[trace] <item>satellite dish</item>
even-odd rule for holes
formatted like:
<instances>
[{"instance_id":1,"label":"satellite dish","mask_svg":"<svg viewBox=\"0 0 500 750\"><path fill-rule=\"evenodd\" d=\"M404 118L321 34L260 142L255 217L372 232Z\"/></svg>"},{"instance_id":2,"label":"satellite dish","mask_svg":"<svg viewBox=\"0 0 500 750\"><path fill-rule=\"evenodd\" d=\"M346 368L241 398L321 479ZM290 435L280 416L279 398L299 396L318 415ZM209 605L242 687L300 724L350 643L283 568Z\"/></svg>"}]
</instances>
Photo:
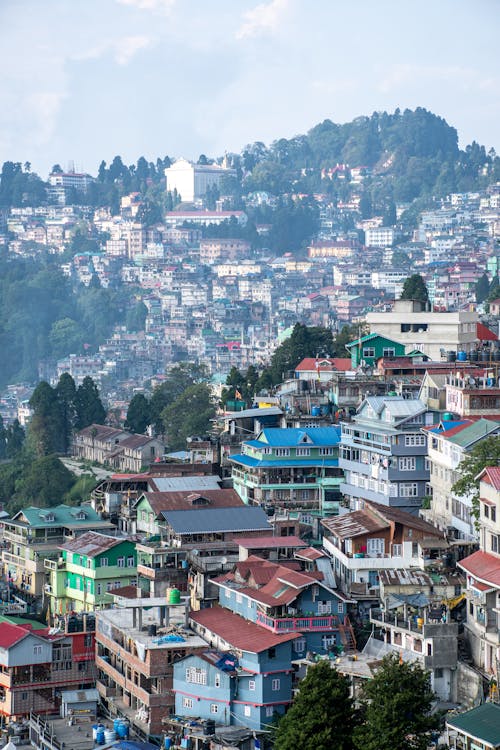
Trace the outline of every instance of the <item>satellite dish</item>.
<instances>
[{"instance_id":1,"label":"satellite dish","mask_svg":"<svg viewBox=\"0 0 500 750\"><path fill-rule=\"evenodd\" d=\"M221 564L223 565L227 564L228 560L227 561L227 556L226 558L225 556L221 558Z\"/></svg>"},{"instance_id":2,"label":"satellite dish","mask_svg":"<svg viewBox=\"0 0 500 750\"><path fill-rule=\"evenodd\" d=\"M476 385L476 381L474 377L469 377L468 381L469 383L469 385L474 386Z\"/></svg>"},{"instance_id":3,"label":"satellite dish","mask_svg":"<svg viewBox=\"0 0 500 750\"><path fill-rule=\"evenodd\" d=\"M191 552L191 554L196 556L199 555L199 550L195 549L194 548Z\"/></svg>"}]
</instances>

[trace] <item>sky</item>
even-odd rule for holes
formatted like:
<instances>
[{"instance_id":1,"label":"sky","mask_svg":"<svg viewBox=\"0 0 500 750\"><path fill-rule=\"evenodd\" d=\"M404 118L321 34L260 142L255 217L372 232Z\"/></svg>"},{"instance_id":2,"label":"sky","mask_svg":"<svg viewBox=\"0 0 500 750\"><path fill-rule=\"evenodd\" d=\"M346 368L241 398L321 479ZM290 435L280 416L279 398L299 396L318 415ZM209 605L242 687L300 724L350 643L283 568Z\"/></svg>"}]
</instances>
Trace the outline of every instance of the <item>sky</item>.
<instances>
[{"instance_id":1,"label":"sky","mask_svg":"<svg viewBox=\"0 0 500 750\"><path fill-rule=\"evenodd\" d=\"M247 143L297 136L327 118L339 124L376 111L425 107L457 129L461 148L475 140L500 152L500 0L185 0L0 0L0 164L7 160L28 162L45 179L54 163L95 174L102 159L109 163L117 153L129 165L139 158L219 156L226 151L240 152Z\"/></svg>"}]
</instances>

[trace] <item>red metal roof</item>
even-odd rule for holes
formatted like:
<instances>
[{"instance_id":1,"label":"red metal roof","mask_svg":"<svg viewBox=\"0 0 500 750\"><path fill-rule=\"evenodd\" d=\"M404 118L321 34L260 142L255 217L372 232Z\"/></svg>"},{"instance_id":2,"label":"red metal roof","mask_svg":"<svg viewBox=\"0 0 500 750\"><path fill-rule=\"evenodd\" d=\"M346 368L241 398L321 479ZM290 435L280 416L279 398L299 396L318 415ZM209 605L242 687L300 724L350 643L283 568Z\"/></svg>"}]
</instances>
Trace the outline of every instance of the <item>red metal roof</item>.
<instances>
[{"instance_id":1,"label":"red metal roof","mask_svg":"<svg viewBox=\"0 0 500 750\"><path fill-rule=\"evenodd\" d=\"M307 548L308 544L296 536L291 535L286 537L268 536L253 538L243 537L237 540L239 546L248 549L258 549L296 547Z\"/></svg>"},{"instance_id":2,"label":"red metal roof","mask_svg":"<svg viewBox=\"0 0 500 750\"><path fill-rule=\"evenodd\" d=\"M480 479L492 485L496 490L500 491L500 466L492 466L490 467L486 467L480 475Z\"/></svg>"},{"instance_id":3,"label":"red metal roof","mask_svg":"<svg viewBox=\"0 0 500 750\"><path fill-rule=\"evenodd\" d=\"M234 648L253 653L259 653L267 649L295 639L303 634L301 633L277 635L219 606L214 607L190 613L190 620L204 627L221 638Z\"/></svg>"},{"instance_id":4,"label":"red metal roof","mask_svg":"<svg viewBox=\"0 0 500 750\"><path fill-rule=\"evenodd\" d=\"M338 371L346 371L352 369L352 363L350 358L325 358L305 358L295 367L295 371L304 372Z\"/></svg>"},{"instance_id":5,"label":"red metal roof","mask_svg":"<svg viewBox=\"0 0 500 750\"><path fill-rule=\"evenodd\" d=\"M312 560L316 560L320 558L325 557L324 553L314 548L310 547L305 549L297 551L295 554L297 558L301 559Z\"/></svg>"},{"instance_id":6,"label":"red metal roof","mask_svg":"<svg viewBox=\"0 0 500 750\"><path fill-rule=\"evenodd\" d=\"M481 341L498 341L498 336L494 333L482 323L478 322L477 325L477 338Z\"/></svg>"},{"instance_id":7,"label":"red metal roof","mask_svg":"<svg viewBox=\"0 0 500 750\"><path fill-rule=\"evenodd\" d=\"M22 625L16 625L6 622L0 623L0 648L7 649L11 647L26 636L32 629L30 624Z\"/></svg>"},{"instance_id":8,"label":"red metal roof","mask_svg":"<svg viewBox=\"0 0 500 750\"><path fill-rule=\"evenodd\" d=\"M459 562L458 565L460 567L479 581L483 583L491 584L496 587L500 587L500 558L488 553L482 551L478 551Z\"/></svg>"}]
</instances>

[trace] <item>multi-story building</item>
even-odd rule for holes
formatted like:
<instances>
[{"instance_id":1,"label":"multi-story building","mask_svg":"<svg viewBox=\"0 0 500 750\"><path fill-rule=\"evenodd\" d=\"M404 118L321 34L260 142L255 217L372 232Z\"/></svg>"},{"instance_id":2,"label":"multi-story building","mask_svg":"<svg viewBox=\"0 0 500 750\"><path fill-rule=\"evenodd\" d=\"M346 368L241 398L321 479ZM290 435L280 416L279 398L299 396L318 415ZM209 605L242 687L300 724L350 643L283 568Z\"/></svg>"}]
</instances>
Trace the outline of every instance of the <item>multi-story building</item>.
<instances>
[{"instance_id":1,"label":"multi-story building","mask_svg":"<svg viewBox=\"0 0 500 750\"><path fill-rule=\"evenodd\" d=\"M485 363L480 363L486 368L481 374L481 369L469 375L464 372L450 374L445 385L446 399L446 410L458 415L463 418L473 418L484 417L492 419L500 418L500 389L497 374L498 364L489 365Z\"/></svg>"},{"instance_id":2,"label":"multi-story building","mask_svg":"<svg viewBox=\"0 0 500 750\"><path fill-rule=\"evenodd\" d=\"M56 559L59 555L59 545L64 542L76 539L87 531L108 531L114 527L109 521L101 520L95 510L89 506L71 507L63 504L50 508L41 508L29 507L16 513L12 518L3 520L4 529L3 537L8 547L2 550L3 573L11 585L34 596L42 596L46 580L45 559Z\"/></svg>"},{"instance_id":3,"label":"multi-story building","mask_svg":"<svg viewBox=\"0 0 500 750\"><path fill-rule=\"evenodd\" d=\"M392 227L379 226L377 227L366 229L365 234L365 243L367 247L375 247L382 248L390 247L394 244L396 236L396 230Z\"/></svg>"},{"instance_id":4,"label":"multi-story building","mask_svg":"<svg viewBox=\"0 0 500 750\"><path fill-rule=\"evenodd\" d=\"M59 714L61 690L79 690L93 687L95 683L95 645L94 641L95 621L93 614L84 618L72 617L58 620L58 633L46 629L33 630L29 624L21 625L1 623L0 630L0 714L9 721L29 715L31 711L46 714Z\"/></svg>"},{"instance_id":5,"label":"multi-story building","mask_svg":"<svg viewBox=\"0 0 500 750\"><path fill-rule=\"evenodd\" d=\"M111 591L135 583L137 578L137 562L135 544L127 540L92 532L88 532L75 540L69 541L60 546L60 558L56 560L46 560L45 565L49 575L49 583L44 587L49 599L52 612L93 611L98 607L109 606L112 600Z\"/></svg>"},{"instance_id":6,"label":"multi-story building","mask_svg":"<svg viewBox=\"0 0 500 750\"><path fill-rule=\"evenodd\" d=\"M139 472L144 467L154 462L156 458L162 458L164 446L158 439L142 435L136 435L116 428L93 424L76 433L73 440L73 455L80 459L92 461L111 466L118 471L127 472Z\"/></svg>"},{"instance_id":7,"label":"multi-story building","mask_svg":"<svg viewBox=\"0 0 500 750\"><path fill-rule=\"evenodd\" d=\"M201 652L207 648L207 642L187 628L186 603L169 604L166 597L156 598L120 599L118 605L111 609L96 612L96 646L97 688L105 705L111 713L129 719L135 733L145 740L161 735L163 718L174 712L173 678L174 664L190 654Z\"/></svg>"},{"instance_id":8,"label":"multi-story building","mask_svg":"<svg viewBox=\"0 0 500 750\"><path fill-rule=\"evenodd\" d=\"M379 597L380 575L382 571L402 571L412 569L424 569L430 565L440 565L442 553L449 547L442 533L430 524L412 514L371 502L365 501L364 508L336 518L322 519L323 535L323 547L331 557L340 588L346 595L360 602L374 600Z\"/></svg>"},{"instance_id":9,"label":"multi-story building","mask_svg":"<svg viewBox=\"0 0 500 750\"><path fill-rule=\"evenodd\" d=\"M393 506L409 512L417 513L427 492L429 473L426 456L427 450L427 436L420 431L424 425L434 423L434 414L428 411L424 403L417 399L410 400L397 396L387 396L373 397L369 396L362 403L352 422L342 424L339 466L346 474L340 489L349 500L353 510L358 506L360 501L369 500L388 506Z\"/></svg>"},{"instance_id":10,"label":"multi-story building","mask_svg":"<svg viewBox=\"0 0 500 750\"><path fill-rule=\"evenodd\" d=\"M468 352L475 348L477 341L477 331L478 313L469 311L447 312L433 312L427 309L424 304L416 300L396 300L391 312L371 312L367 314L366 319L371 331L399 342L405 346L407 351L419 350L434 360L440 360L443 352L448 351L456 352L461 351Z\"/></svg>"},{"instance_id":11,"label":"multi-story building","mask_svg":"<svg viewBox=\"0 0 500 750\"><path fill-rule=\"evenodd\" d=\"M467 575L467 615L465 630L471 649L474 665L490 678L498 681L500 674L500 492L500 467L486 467L480 475L479 486L480 490L479 507L479 550L458 563Z\"/></svg>"},{"instance_id":12,"label":"multi-story building","mask_svg":"<svg viewBox=\"0 0 500 750\"><path fill-rule=\"evenodd\" d=\"M264 428L254 440L243 442L241 454L230 455L228 459L233 466L232 473L234 487L245 503L292 509L306 509L310 511L337 512L340 499L339 489L342 475L339 469L338 449L340 438L338 426L326 427L282 428Z\"/></svg>"},{"instance_id":13,"label":"multi-story building","mask_svg":"<svg viewBox=\"0 0 500 750\"><path fill-rule=\"evenodd\" d=\"M236 172L235 170L215 164L194 164L184 159L179 159L169 167L165 169L166 186L166 190L173 192L175 189L183 202L191 202L204 197L209 189L214 187L219 188L223 178L235 176Z\"/></svg>"},{"instance_id":14,"label":"multi-story building","mask_svg":"<svg viewBox=\"0 0 500 750\"><path fill-rule=\"evenodd\" d=\"M467 542L478 540L472 513L472 502L470 497L456 495L451 488L460 477L458 467L467 454L482 440L500 432L500 422L481 419L476 421L464 419L456 421L442 421L437 425L423 430L427 435L429 470L430 470L429 485L430 507L421 510L421 516L456 538Z\"/></svg>"}]
</instances>

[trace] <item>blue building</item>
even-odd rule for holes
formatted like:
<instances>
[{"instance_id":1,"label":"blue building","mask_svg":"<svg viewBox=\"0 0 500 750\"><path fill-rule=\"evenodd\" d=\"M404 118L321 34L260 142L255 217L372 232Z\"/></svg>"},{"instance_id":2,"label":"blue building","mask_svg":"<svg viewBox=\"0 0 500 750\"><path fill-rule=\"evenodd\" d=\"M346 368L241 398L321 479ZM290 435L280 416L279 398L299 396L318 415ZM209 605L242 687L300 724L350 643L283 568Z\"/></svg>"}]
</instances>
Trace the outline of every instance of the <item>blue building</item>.
<instances>
[{"instance_id":1,"label":"blue building","mask_svg":"<svg viewBox=\"0 0 500 750\"><path fill-rule=\"evenodd\" d=\"M341 499L340 488L343 475L339 467L338 457L341 429L337 426L330 427L270 428L263 429L256 438L242 443L242 453L229 456L229 461L233 464L232 475L234 488L245 503L291 509L307 509L325 514L336 514Z\"/></svg>"},{"instance_id":2,"label":"blue building","mask_svg":"<svg viewBox=\"0 0 500 750\"><path fill-rule=\"evenodd\" d=\"M296 632L277 634L243 618L225 608L217 606L191 613L190 625L212 648L201 655L191 655L177 662L174 667L173 690L175 694L175 710L178 715L215 719L217 723L244 726L257 730L269 723L275 713L283 714L292 699L292 660L295 656L291 645L301 634ZM230 660L227 666L224 659Z\"/></svg>"}]
</instances>

